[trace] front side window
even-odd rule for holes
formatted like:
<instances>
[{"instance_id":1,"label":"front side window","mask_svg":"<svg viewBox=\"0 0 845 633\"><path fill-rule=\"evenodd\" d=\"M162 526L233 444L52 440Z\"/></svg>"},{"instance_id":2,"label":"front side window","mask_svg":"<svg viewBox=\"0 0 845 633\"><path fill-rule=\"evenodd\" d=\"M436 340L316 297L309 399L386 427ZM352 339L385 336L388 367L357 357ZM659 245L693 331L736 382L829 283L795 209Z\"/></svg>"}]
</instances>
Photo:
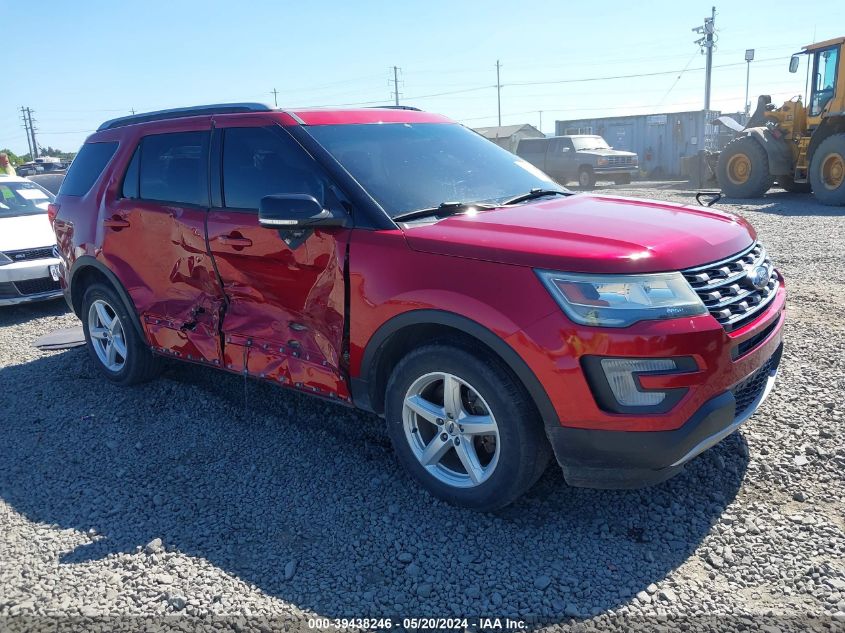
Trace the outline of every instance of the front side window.
<instances>
[{"instance_id":1,"label":"front side window","mask_svg":"<svg viewBox=\"0 0 845 633\"><path fill-rule=\"evenodd\" d=\"M275 127L225 128L223 139L222 171L224 207L257 211L262 197L277 194L304 194L313 196L321 205L332 207L336 201L327 178L322 169L287 133Z\"/></svg>"},{"instance_id":2,"label":"front side window","mask_svg":"<svg viewBox=\"0 0 845 633\"><path fill-rule=\"evenodd\" d=\"M814 87L811 101L810 116L817 116L821 114L826 106L833 97L834 93L839 51L839 47L818 51L815 56Z\"/></svg>"},{"instance_id":3,"label":"front side window","mask_svg":"<svg viewBox=\"0 0 845 633\"><path fill-rule=\"evenodd\" d=\"M500 202L535 189L563 189L525 160L490 142L476 133L458 124L428 123L389 123L310 126L307 131L360 183L388 214L394 217L407 212L436 207L445 202Z\"/></svg>"},{"instance_id":4,"label":"front side window","mask_svg":"<svg viewBox=\"0 0 845 633\"><path fill-rule=\"evenodd\" d=\"M147 136L142 139L139 168L139 198L146 200L202 206L208 206L207 170L209 132L198 132L171 133Z\"/></svg>"}]
</instances>

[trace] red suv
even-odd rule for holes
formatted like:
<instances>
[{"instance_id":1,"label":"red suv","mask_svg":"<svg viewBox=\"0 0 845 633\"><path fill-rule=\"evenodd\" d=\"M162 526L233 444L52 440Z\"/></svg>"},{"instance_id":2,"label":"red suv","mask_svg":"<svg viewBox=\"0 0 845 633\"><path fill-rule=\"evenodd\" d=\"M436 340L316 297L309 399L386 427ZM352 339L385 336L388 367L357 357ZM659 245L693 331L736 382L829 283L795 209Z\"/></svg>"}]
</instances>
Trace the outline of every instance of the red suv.
<instances>
[{"instance_id":1,"label":"red suv","mask_svg":"<svg viewBox=\"0 0 845 633\"><path fill-rule=\"evenodd\" d=\"M652 201L570 193L530 164L442 116L404 108L279 111L255 104L230 104L148 113L105 122L84 144L50 210L63 262L62 283L68 303L82 320L91 358L109 380L126 385L154 378L164 357L215 367L381 414L399 460L426 490L452 503L486 511L513 502L539 478L553 453L570 485L631 488L664 480L748 419L771 389L780 359L785 293L783 281L745 220L717 211Z\"/></svg>"}]
</instances>

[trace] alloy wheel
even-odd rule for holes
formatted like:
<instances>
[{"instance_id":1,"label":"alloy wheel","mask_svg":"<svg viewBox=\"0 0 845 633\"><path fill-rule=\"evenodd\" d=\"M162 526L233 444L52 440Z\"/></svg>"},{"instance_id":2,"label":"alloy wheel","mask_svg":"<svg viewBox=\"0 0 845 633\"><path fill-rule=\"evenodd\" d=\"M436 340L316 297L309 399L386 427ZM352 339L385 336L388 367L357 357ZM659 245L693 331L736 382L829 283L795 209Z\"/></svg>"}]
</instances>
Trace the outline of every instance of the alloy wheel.
<instances>
[{"instance_id":1,"label":"alloy wheel","mask_svg":"<svg viewBox=\"0 0 845 633\"><path fill-rule=\"evenodd\" d=\"M123 369L127 359L127 347L124 329L119 317L113 307L101 299L97 299L90 305L88 313L88 328L91 344L99 360L109 371L117 373Z\"/></svg>"},{"instance_id":2,"label":"alloy wheel","mask_svg":"<svg viewBox=\"0 0 845 633\"><path fill-rule=\"evenodd\" d=\"M420 377L408 388L403 405L403 422L406 439L415 457L430 474L441 482L454 487L469 488L477 486L488 480L493 473L499 460L500 448L499 430L494 416L481 395L465 380L446 372L433 372Z\"/></svg>"}]
</instances>

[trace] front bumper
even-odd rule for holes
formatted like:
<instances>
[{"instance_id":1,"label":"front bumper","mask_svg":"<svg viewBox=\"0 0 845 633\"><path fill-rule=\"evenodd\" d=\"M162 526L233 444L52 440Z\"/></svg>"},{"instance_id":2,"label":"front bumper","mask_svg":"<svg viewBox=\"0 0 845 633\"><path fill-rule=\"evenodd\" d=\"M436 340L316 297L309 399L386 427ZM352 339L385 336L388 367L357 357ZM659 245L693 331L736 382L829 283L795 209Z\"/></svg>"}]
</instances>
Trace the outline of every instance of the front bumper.
<instances>
[{"instance_id":1,"label":"front bumper","mask_svg":"<svg viewBox=\"0 0 845 633\"><path fill-rule=\"evenodd\" d=\"M709 400L682 426L676 430L652 432L608 431L560 427L549 430L549 437L567 482L574 486L601 488L634 488L656 484L677 474L684 465L734 432L749 419L770 393L776 378L782 351L782 344L763 366L733 388ZM737 411L737 401L749 402L741 411Z\"/></svg>"},{"instance_id":2,"label":"front bumper","mask_svg":"<svg viewBox=\"0 0 845 633\"><path fill-rule=\"evenodd\" d=\"M0 266L0 306L18 304L53 299L62 296L62 291L58 281L54 281L50 271L50 266L58 266L61 261L57 258L45 258L11 263Z\"/></svg>"}]
</instances>

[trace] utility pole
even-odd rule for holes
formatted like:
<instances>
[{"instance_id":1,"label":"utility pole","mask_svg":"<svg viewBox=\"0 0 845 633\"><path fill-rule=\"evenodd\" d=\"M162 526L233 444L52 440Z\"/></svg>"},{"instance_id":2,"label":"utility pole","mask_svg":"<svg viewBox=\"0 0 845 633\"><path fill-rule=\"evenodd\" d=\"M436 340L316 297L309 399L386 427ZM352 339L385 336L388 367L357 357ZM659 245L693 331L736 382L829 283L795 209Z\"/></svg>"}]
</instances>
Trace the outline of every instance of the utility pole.
<instances>
[{"instance_id":1,"label":"utility pole","mask_svg":"<svg viewBox=\"0 0 845 633\"><path fill-rule=\"evenodd\" d=\"M750 62L754 60L755 49L747 49L745 52L745 60L747 63L747 76L746 81L745 104L744 112L747 120L750 112L749 92L750 76Z\"/></svg>"},{"instance_id":2,"label":"utility pole","mask_svg":"<svg viewBox=\"0 0 845 633\"><path fill-rule=\"evenodd\" d=\"M705 91L704 110L709 111L710 107L712 65L712 57L715 43L714 39L715 27L715 20L716 10L714 5L712 8L711 17L705 18L703 26L693 28L692 31L704 35L700 39L695 42L702 48L702 52L706 55L705 76Z\"/></svg>"},{"instance_id":3,"label":"utility pole","mask_svg":"<svg viewBox=\"0 0 845 633\"><path fill-rule=\"evenodd\" d=\"M278 93L276 89L274 88L271 93L274 97L274 107L278 108L277 95Z\"/></svg>"},{"instance_id":4,"label":"utility pole","mask_svg":"<svg viewBox=\"0 0 845 633\"><path fill-rule=\"evenodd\" d=\"M21 110L23 125L25 129L26 136L30 158L34 158L31 141L30 133L29 129L29 125L26 114L26 108L21 105Z\"/></svg>"},{"instance_id":5,"label":"utility pole","mask_svg":"<svg viewBox=\"0 0 845 633\"><path fill-rule=\"evenodd\" d=\"M393 77L392 81L394 88L392 92L394 99L394 104L399 107L399 97L400 93L398 91L398 75L400 68L394 65L392 68L393 70Z\"/></svg>"},{"instance_id":6,"label":"utility pole","mask_svg":"<svg viewBox=\"0 0 845 633\"><path fill-rule=\"evenodd\" d=\"M136 115L134 114L136 113L134 108L130 108L130 111L132 115Z\"/></svg>"},{"instance_id":7,"label":"utility pole","mask_svg":"<svg viewBox=\"0 0 845 633\"><path fill-rule=\"evenodd\" d=\"M542 131L542 117L543 111L541 110L539 110L539 129L541 133Z\"/></svg>"},{"instance_id":8,"label":"utility pole","mask_svg":"<svg viewBox=\"0 0 845 633\"><path fill-rule=\"evenodd\" d=\"M496 64L497 84L496 83L497 90L497 98L498 120L498 126L502 126L501 115L501 90L500 73L500 69L501 65L499 60L497 60Z\"/></svg>"},{"instance_id":9,"label":"utility pole","mask_svg":"<svg viewBox=\"0 0 845 633\"><path fill-rule=\"evenodd\" d=\"M29 131L32 140L33 160L39 156L39 152L35 134L35 128L32 119L32 113L31 109L27 107L26 109L27 117L29 125Z\"/></svg>"}]
</instances>

